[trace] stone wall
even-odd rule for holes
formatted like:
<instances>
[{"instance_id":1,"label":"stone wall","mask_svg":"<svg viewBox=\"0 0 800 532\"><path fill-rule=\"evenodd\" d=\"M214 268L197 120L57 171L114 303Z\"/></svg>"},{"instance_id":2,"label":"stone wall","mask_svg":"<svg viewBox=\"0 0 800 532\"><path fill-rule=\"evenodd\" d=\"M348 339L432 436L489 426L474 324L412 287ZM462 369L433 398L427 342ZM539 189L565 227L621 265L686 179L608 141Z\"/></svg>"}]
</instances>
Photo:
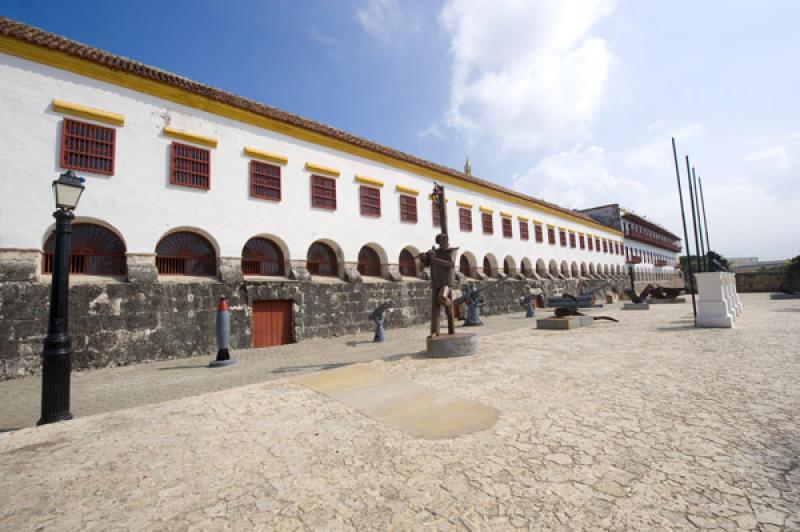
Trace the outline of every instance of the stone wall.
<instances>
[{"instance_id":1,"label":"stone wall","mask_svg":"<svg viewBox=\"0 0 800 532\"><path fill-rule=\"evenodd\" d=\"M736 279L737 291L741 293L748 292L776 292L782 290L782 284L786 277L786 271L779 271L777 272L764 272L742 273L736 273Z\"/></svg>"},{"instance_id":2,"label":"stone wall","mask_svg":"<svg viewBox=\"0 0 800 532\"><path fill-rule=\"evenodd\" d=\"M132 283L82 280L70 288L70 328L74 348L73 365L75 369L97 368L189 356L213 357L216 351L215 334L216 307L221 296L228 296L231 312L231 348L251 347L252 302L260 300L291 300L293 304L294 341L373 331L368 315L383 300L392 299L396 305L387 315L387 328L405 327L426 322L429 318L429 283L419 280L390 281L372 280L347 283L337 280L315 282L290 280L222 282L216 281ZM43 339L46 334L50 284L43 282L14 281L0 283L0 380L38 373ZM537 288L546 296L580 292L605 281L550 280L544 281L509 278L485 292L485 315L520 311L519 297ZM625 279L613 281L613 289L617 294Z\"/></svg>"}]
</instances>

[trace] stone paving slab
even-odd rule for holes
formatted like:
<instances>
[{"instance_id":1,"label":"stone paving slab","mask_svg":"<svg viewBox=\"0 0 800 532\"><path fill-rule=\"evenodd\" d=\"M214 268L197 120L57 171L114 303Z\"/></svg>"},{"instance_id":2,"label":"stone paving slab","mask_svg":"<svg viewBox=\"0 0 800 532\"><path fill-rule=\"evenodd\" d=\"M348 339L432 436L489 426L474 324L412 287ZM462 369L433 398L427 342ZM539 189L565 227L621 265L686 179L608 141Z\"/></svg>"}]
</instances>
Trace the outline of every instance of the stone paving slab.
<instances>
[{"instance_id":1,"label":"stone paving slab","mask_svg":"<svg viewBox=\"0 0 800 532\"><path fill-rule=\"evenodd\" d=\"M498 417L498 411L491 407L417 384L396 374L388 374L362 364L357 364L331 370L304 375L290 379L291 383L298 384L335 399L390 427L400 430L413 437L433 440L451 438L487 429L494 425Z\"/></svg>"},{"instance_id":2,"label":"stone paving slab","mask_svg":"<svg viewBox=\"0 0 800 532\"><path fill-rule=\"evenodd\" d=\"M689 305L663 305L641 314L604 309L621 323L603 322L565 334L525 327L481 338L481 349L475 356L441 360L407 357L373 361L368 367L496 408L502 414L492 429L445 440L420 440L378 422L340 402L281 379L77 419L69 422L0 434L0 530L271 530L756 530L800 530L800 327L800 305L791 301L770 301L765 294L742 294L747 309L733 329L695 329Z\"/></svg>"}]
</instances>

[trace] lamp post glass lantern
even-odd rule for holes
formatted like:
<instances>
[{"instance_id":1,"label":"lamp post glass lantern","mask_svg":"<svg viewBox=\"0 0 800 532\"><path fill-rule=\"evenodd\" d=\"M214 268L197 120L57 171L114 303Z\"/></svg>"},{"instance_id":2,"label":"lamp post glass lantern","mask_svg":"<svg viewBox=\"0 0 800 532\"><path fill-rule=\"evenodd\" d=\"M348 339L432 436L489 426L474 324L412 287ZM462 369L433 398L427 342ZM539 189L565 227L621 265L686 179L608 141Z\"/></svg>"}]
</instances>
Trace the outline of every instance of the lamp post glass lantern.
<instances>
[{"instance_id":1,"label":"lamp post glass lantern","mask_svg":"<svg viewBox=\"0 0 800 532\"><path fill-rule=\"evenodd\" d=\"M68 171L55 180L52 185L57 209L53 214L56 222L48 333L44 340L44 346L42 354L42 392L41 415L38 425L73 419L70 410L70 380L72 347L68 329L68 301L71 224L74 217L73 211L76 207L84 189L83 179Z\"/></svg>"}]
</instances>

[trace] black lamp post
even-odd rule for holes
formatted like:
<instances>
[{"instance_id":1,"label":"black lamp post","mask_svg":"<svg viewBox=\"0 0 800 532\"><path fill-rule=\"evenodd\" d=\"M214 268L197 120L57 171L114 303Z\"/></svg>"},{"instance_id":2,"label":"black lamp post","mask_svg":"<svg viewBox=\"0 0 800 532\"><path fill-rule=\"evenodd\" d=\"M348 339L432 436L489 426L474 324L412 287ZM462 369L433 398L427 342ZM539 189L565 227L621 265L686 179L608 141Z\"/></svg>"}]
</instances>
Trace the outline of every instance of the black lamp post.
<instances>
[{"instance_id":1,"label":"black lamp post","mask_svg":"<svg viewBox=\"0 0 800 532\"><path fill-rule=\"evenodd\" d=\"M69 285L71 224L74 217L73 212L84 189L83 180L69 170L52 183L57 209L53 215L56 221L48 333L44 341L42 360L43 367L41 417L37 424L40 425L72 419L70 411L70 380L72 347L68 329L68 293Z\"/></svg>"}]
</instances>

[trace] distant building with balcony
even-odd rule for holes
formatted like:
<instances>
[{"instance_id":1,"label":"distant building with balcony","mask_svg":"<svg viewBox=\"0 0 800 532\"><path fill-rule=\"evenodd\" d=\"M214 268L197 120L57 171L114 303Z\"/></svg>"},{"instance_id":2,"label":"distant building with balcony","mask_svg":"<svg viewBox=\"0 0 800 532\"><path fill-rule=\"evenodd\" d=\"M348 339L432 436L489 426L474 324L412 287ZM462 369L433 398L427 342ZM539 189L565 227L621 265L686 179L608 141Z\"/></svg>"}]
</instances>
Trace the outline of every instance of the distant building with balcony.
<instances>
[{"instance_id":1,"label":"distant building with balcony","mask_svg":"<svg viewBox=\"0 0 800 532\"><path fill-rule=\"evenodd\" d=\"M633 269L638 278L644 280L668 279L679 272L679 255L681 251L681 240L678 236L661 226L629 210L623 208L616 204L611 204L578 210L606 226L624 232L624 248L626 265Z\"/></svg>"}]
</instances>

